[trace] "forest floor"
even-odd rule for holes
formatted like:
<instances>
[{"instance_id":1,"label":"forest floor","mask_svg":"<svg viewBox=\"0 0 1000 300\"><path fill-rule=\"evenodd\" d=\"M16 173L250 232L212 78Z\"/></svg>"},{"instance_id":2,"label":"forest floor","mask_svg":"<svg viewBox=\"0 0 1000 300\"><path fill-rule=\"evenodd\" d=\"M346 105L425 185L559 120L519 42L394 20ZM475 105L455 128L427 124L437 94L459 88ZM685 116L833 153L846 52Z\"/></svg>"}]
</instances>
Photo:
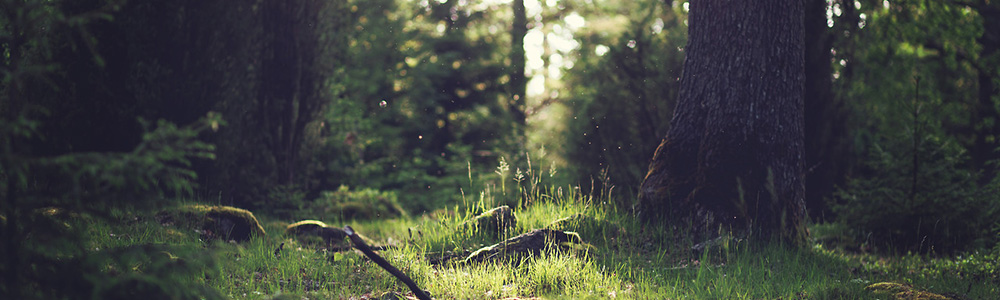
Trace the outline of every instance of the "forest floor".
<instances>
[{"instance_id":1,"label":"forest floor","mask_svg":"<svg viewBox=\"0 0 1000 300\"><path fill-rule=\"evenodd\" d=\"M627 214L578 195L537 197L543 200L514 207L517 222L513 229L498 236L462 224L490 206L482 202L461 208L443 209L426 215L386 220L327 222L331 226L349 225L376 245L388 247L379 254L413 279L435 299L851 299L995 299L1000 292L996 255L976 254L934 258L918 255L878 255L832 247L829 226L813 226L812 246L800 250L774 245L750 245L735 239L722 240L703 251L692 251L693 243L675 235L669 228L639 224ZM357 251L328 251L319 244L305 242L285 233L285 226L299 220L274 218L258 211L257 216L268 234L245 242L205 241L199 233L158 223L153 215L133 215L131 224L89 226L94 249L149 244L171 244L177 250L163 251L170 259L195 261L191 253L207 253L211 260L195 279L233 299L391 299L392 295L416 300L407 287ZM576 215L578 221L558 226L579 233L583 244L567 244L533 255L505 256L501 259L464 263L466 255L477 249L537 228L552 228L554 221Z\"/></svg>"}]
</instances>

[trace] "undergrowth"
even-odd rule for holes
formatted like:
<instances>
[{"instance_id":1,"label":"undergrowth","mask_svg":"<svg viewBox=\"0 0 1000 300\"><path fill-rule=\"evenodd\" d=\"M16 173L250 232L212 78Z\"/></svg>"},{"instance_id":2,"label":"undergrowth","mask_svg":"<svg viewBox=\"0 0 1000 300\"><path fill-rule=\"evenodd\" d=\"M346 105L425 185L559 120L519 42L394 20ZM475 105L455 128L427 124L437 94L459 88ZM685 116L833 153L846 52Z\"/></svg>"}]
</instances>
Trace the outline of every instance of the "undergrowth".
<instances>
[{"instance_id":1,"label":"undergrowth","mask_svg":"<svg viewBox=\"0 0 1000 300\"><path fill-rule=\"evenodd\" d=\"M895 282L958 299L988 299L1000 292L996 259L1000 251L967 254L948 258L933 258L914 254L889 256L867 253L817 237L810 249L793 249L775 244L735 241L700 252L690 250L695 242L664 226L639 222L613 204L611 188L585 193L573 187L544 186L537 171L503 188L494 186L472 195L462 192L464 202L426 214L388 219L350 220L322 220L335 227L348 225L380 246L390 246L379 253L437 299L489 299L522 298L608 299L874 299L882 297L865 289L875 282ZM290 297L294 299L373 299L386 292L408 293L407 287L356 251L333 252L304 245L284 233L284 226L297 220L278 219L263 213L257 214L268 234L244 243L204 240L195 232L184 232L174 227L160 225L152 216L121 211L128 222L91 224L89 231L93 249L149 245L171 245L158 256L147 258L149 266L160 260L199 262L205 270L188 280L199 281L232 299L269 299ZM549 227L554 221L582 214L584 221L570 228L584 237L584 245L505 261L463 264L458 262L471 251L534 229ZM516 228L496 237L459 225L491 207L512 203L517 220ZM149 269L139 264L129 269L115 271L121 274L140 274ZM825 235L824 226L814 226L813 230Z\"/></svg>"},{"instance_id":2,"label":"undergrowth","mask_svg":"<svg viewBox=\"0 0 1000 300\"><path fill-rule=\"evenodd\" d=\"M458 255L495 242L475 232L456 230L458 224L472 215L472 211L459 211L441 218L427 216L379 221L348 222L340 225L350 225L379 244L396 246L380 253L391 263L410 276L436 299L501 299L510 297L660 299L683 298L708 299L876 299L864 288L873 283L887 281L904 283L941 294L962 296L955 299L988 299L997 293L996 254L974 253L952 258L929 258L917 255L881 256L840 249L827 249L819 242L811 249L790 249L777 245L735 243L727 249L715 249L700 254L689 251L691 243L675 237L670 229L640 224L610 208L597 207L580 195L572 198L536 203L518 210L518 232L543 227L551 221L580 212L623 228L620 236L585 241L592 246L581 250L558 251L510 262L470 264L432 264L435 256ZM140 245L173 245L157 252L166 259L196 262L211 256L213 263L205 265L202 276L188 279L202 281L232 299L268 299L281 295L320 299L345 299L377 296L387 291L407 292L404 285L357 252L329 252L299 245L292 237L282 234L284 222L261 217L268 233L266 237L239 244L221 241L202 242L196 233L181 232L141 217L126 226L91 226L93 249L102 249ZM130 272L141 273L146 269L137 263ZM148 265L161 259L150 255ZM283 248L277 256L276 250L282 242ZM130 270L116 270L124 274Z\"/></svg>"}]
</instances>

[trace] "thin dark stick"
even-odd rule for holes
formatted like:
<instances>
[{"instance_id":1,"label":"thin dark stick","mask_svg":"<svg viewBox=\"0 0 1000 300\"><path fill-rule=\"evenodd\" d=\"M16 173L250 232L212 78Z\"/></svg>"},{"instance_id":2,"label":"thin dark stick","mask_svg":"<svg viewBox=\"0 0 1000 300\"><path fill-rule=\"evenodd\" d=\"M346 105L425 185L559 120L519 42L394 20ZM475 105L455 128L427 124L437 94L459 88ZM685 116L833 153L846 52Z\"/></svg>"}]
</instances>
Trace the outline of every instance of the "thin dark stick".
<instances>
[{"instance_id":1,"label":"thin dark stick","mask_svg":"<svg viewBox=\"0 0 1000 300\"><path fill-rule=\"evenodd\" d=\"M326 249L327 252L343 252L350 251L354 248L350 246L347 246L343 247L335 247ZM385 246L369 246L369 248L373 251L384 251L386 250L398 248L397 246L389 245Z\"/></svg>"},{"instance_id":2,"label":"thin dark stick","mask_svg":"<svg viewBox=\"0 0 1000 300\"><path fill-rule=\"evenodd\" d=\"M423 300L431 300L431 298L411 279L373 251L356 233L350 226L345 226L344 230L347 234L355 248L356 248L365 254L371 260L394 276L408 286L417 298Z\"/></svg>"},{"instance_id":3,"label":"thin dark stick","mask_svg":"<svg viewBox=\"0 0 1000 300\"><path fill-rule=\"evenodd\" d=\"M915 198L917 194L918 180L919 170L920 166L919 162L919 147L920 131L919 116L920 112L919 97L919 92L920 76L915 77L916 85L915 97L914 97L912 109L913 119L913 125L912 148L913 146L912 163L913 167L911 188L910 195L910 205L915 205Z\"/></svg>"}]
</instances>

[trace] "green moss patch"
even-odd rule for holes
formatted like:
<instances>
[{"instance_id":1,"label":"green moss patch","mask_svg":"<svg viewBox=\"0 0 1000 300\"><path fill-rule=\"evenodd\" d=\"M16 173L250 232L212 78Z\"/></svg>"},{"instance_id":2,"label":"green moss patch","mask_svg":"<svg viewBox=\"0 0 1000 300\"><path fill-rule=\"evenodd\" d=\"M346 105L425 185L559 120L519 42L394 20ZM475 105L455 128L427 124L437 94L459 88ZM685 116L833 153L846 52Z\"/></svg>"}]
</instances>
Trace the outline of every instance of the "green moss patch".
<instances>
[{"instance_id":1,"label":"green moss patch","mask_svg":"<svg viewBox=\"0 0 1000 300\"><path fill-rule=\"evenodd\" d=\"M897 300L952 300L953 298L931 292L916 290L911 285L892 282L881 282L868 285L865 289L879 295L888 295Z\"/></svg>"},{"instance_id":2,"label":"green moss patch","mask_svg":"<svg viewBox=\"0 0 1000 300\"><path fill-rule=\"evenodd\" d=\"M212 239L219 238L241 242L250 240L254 236L263 236L267 234L251 211L229 206L212 206L197 204L192 204L162 211L156 215L156 219L164 226L176 226L197 231L206 239Z\"/></svg>"},{"instance_id":3,"label":"green moss patch","mask_svg":"<svg viewBox=\"0 0 1000 300\"><path fill-rule=\"evenodd\" d=\"M321 245L329 248L338 245L343 244L347 235L345 231L340 228L331 227L321 221L315 220L303 220L287 226L285 231L286 235L294 236L299 242L305 245Z\"/></svg>"}]
</instances>

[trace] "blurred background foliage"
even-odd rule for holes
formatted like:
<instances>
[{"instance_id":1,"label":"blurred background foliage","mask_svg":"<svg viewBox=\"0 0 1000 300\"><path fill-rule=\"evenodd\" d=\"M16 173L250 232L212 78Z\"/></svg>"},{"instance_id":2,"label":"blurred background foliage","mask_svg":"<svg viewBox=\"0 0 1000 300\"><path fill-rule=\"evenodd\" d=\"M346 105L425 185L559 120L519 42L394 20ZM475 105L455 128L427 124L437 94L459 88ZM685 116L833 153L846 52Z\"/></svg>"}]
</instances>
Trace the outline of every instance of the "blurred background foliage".
<instances>
[{"instance_id":1,"label":"blurred background foliage","mask_svg":"<svg viewBox=\"0 0 1000 300\"><path fill-rule=\"evenodd\" d=\"M552 186L573 186L585 191L613 192L616 204L629 209L655 147L668 129L683 64L687 8L686 1L506 0L310 0L152 1L145 0L3 1L0 7L0 47L2 51L2 183L4 235L9 242L23 238L26 229L12 224L15 216L42 207L108 207L182 197L253 209L283 217L324 209L323 204L381 200L404 215L417 215L447 206L465 205L486 187L501 187L503 203L518 204L526 194L518 190L526 173L548 171ZM807 206L814 221L847 223L852 238L898 250L947 252L994 244L1000 231L996 176L1000 142L1000 3L983 0L809 0L806 13L806 116ZM11 263L4 274L20 270Z\"/></svg>"}]
</instances>

